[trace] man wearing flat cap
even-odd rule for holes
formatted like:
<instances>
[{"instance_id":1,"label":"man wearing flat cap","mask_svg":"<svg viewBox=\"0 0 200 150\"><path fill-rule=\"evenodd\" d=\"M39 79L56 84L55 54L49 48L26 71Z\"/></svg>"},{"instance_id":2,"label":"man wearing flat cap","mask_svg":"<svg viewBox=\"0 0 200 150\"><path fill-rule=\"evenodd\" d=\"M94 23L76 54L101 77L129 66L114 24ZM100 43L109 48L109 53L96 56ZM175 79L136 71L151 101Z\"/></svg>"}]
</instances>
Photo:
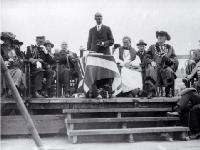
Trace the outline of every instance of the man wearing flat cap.
<instances>
[{"instance_id":1,"label":"man wearing flat cap","mask_svg":"<svg viewBox=\"0 0 200 150\"><path fill-rule=\"evenodd\" d=\"M142 80L143 86L143 90L146 91L145 86L146 71L146 65L147 67L146 59L147 61L146 54L146 49L145 51L147 44L142 40L141 40L136 44L138 49L137 54L139 57L141 62L140 64L142 71L141 70Z\"/></svg>"},{"instance_id":2,"label":"man wearing flat cap","mask_svg":"<svg viewBox=\"0 0 200 150\"><path fill-rule=\"evenodd\" d=\"M167 44L166 45L166 41L169 41L171 38L169 34L165 31L157 31L156 34L157 41L156 44L151 45L149 48L147 52L147 58L148 68L146 74L146 79L145 83L148 87L148 93L149 93L148 97L151 98L151 97L156 95L157 88L160 88L162 92L162 87L165 87L165 97L174 96L174 81L176 77L175 73L178 67L178 62L174 49L171 45ZM171 90L171 94L170 96L170 92Z\"/></svg>"},{"instance_id":3,"label":"man wearing flat cap","mask_svg":"<svg viewBox=\"0 0 200 150\"><path fill-rule=\"evenodd\" d=\"M102 24L102 14L100 13L96 13L95 16L95 18L97 25L89 30L89 35L87 45L87 50L92 51L99 53L102 53L106 55L110 55L110 48L108 48L114 44L114 40L111 29L107 26Z\"/></svg>"}]
</instances>

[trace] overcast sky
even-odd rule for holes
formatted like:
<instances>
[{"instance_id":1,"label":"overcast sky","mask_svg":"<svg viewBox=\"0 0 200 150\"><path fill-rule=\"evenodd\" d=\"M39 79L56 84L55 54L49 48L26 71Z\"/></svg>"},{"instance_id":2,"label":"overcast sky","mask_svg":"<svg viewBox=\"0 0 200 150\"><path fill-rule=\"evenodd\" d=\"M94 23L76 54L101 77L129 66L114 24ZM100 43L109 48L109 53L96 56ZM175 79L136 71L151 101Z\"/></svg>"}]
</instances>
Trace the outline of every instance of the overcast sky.
<instances>
[{"instance_id":1,"label":"overcast sky","mask_svg":"<svg viewBox=\"0 0 200 150\"><path fill-rule=\"evenodd\" d=\"M1 0L1 31L10 31L17 35L18 39L24 42L23 49L27 46L35 43L35 37L39 35L43 35L55 44L55 48L60 48L60 43L63 41L67 41L71 50L77 52L82 44L85 48L86 46L89 29L95 25L94 16L95 12L101 12L103 16L103 24L110 26L115 39L115 43L121 43L122 36L129 35L132 39L132 45L136 48L136 43L141 39L145 40L149 45L155 43L156 39L155 35L155 31L160 30L166 30L170 34L172 38L170 42L174 47L177 54L188 54L189 49L198 47L198 40L200 40L200 0Z\"/></svg>"}]
</instances>

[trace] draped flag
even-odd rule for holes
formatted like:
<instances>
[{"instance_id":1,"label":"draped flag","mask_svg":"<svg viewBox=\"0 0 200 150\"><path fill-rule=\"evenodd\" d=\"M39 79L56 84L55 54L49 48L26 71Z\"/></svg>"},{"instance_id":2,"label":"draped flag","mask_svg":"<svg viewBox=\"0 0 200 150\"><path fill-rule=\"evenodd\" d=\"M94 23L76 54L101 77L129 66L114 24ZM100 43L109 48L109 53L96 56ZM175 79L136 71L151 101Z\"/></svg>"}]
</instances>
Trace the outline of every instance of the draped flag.
<instances>
[{"instance_id":1,"label":"draped flag","mask_svg":"<svg viewBox=\"0 0 200 150\"><path fill-rule=\"evenodd\" d=\"M117 67L117 65L113 56L109 55L104 55L97 53L91 53L93 54L88 54L88 56L81 58L79 62L79 67L83 74L81 79L79 81L78 91L79 91L83 90L86 94L88 92L94 83L95 81L107 78L114 78L113 85L112 83L113 96L115 96L121 92L121 80L119 71Z\"/></svg>"}]
</instances>

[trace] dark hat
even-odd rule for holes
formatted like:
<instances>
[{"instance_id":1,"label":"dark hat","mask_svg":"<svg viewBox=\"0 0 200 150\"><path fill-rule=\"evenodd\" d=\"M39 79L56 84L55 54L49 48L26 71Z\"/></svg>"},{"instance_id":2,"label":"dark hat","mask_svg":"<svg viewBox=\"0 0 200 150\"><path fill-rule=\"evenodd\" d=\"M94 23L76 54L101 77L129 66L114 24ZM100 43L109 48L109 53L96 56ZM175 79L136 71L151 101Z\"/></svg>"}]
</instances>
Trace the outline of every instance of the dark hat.
<instances>
[{"instance_id":1,"label":"dark hat","mask_svg":"<svg viewBox=\"0 0 200 150\"><path fill-rule=\"evenodd\" d=\"M23 42L20 42L20 41L16 39L11 42L14 44L19 45L23 45Z\"/></svg>"},{"instance_id":2,"label":"dark hat","mask_svg":"<svg viewBox=\"0 0 200 150\"><path fill-rule=\"evenodd\" d=\"M165 36L168 41L171 39L170 35L165 31L156 31L156 38L158 38L158 36Z\"/></svg>"},{"instance_id":3,"label":"dark hat","mask_svg":"<svg viewBox=\"0 0 200 150\"><path fill-rule=\"evenodd\" d=\"M147 45L143 40L140 40L138 44L137 42L137 46L142 45L148 46Z\"/></svg>"},{"instance_id":4,"label":"dark hat","mask_svg":"<svg viewBox=\"0 0 200 150\"><path fill-rule=\"evenodd\" d=\"M46 41L45 40L45 36L36 36L36 40L39 39Z\"/></svg>"},{"instance_id":5,"label":"dark hat","mask_svg":"<svg viewBox=\"0 0 200 150\"><path fill-rule=\"evenodd\" d=\"M52 44L49 40L46 40L44 44L44 46L50 44L53 49L54 45L55 44Z\"/></svg>"},{"instance_id":6,"label":"dark hat","mask_svg":"<svg viewBox=\"0 0 200 150\"><path fill-rule=\"evenodd\" d=\"M15 35L11 32L1 32L1 40L9 39L10 40L14 40L16 36L17 35Z\"/></svg>"}]
</instances>

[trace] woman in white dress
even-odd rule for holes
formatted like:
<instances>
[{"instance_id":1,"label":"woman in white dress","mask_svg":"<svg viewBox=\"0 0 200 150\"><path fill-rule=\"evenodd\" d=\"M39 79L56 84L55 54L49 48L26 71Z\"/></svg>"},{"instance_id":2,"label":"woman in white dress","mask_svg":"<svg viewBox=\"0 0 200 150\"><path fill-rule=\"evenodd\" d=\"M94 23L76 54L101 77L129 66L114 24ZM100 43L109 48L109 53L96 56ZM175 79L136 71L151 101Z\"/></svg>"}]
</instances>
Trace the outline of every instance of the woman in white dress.
<instances>
[{"instance_id":1,"label":"woman in white dress","mask_svg":"<svg viewBox=\"0 0 200 150\"><path fill-rule=\"evenodd\" d=\"M124 45L119 48L119 54L117 58L115 53L114 55L118 64L119 64L120 68L122 83L122 93L130 92L131 91L138 88L142 89L142 79L140 71L141 71L140 66L140 60L138 56L136 55L136 51L131 45L131 38L127 36L125 36L122 41ZM116 52L117 54L117 51Z\"/></svg>"}]
</instances>

